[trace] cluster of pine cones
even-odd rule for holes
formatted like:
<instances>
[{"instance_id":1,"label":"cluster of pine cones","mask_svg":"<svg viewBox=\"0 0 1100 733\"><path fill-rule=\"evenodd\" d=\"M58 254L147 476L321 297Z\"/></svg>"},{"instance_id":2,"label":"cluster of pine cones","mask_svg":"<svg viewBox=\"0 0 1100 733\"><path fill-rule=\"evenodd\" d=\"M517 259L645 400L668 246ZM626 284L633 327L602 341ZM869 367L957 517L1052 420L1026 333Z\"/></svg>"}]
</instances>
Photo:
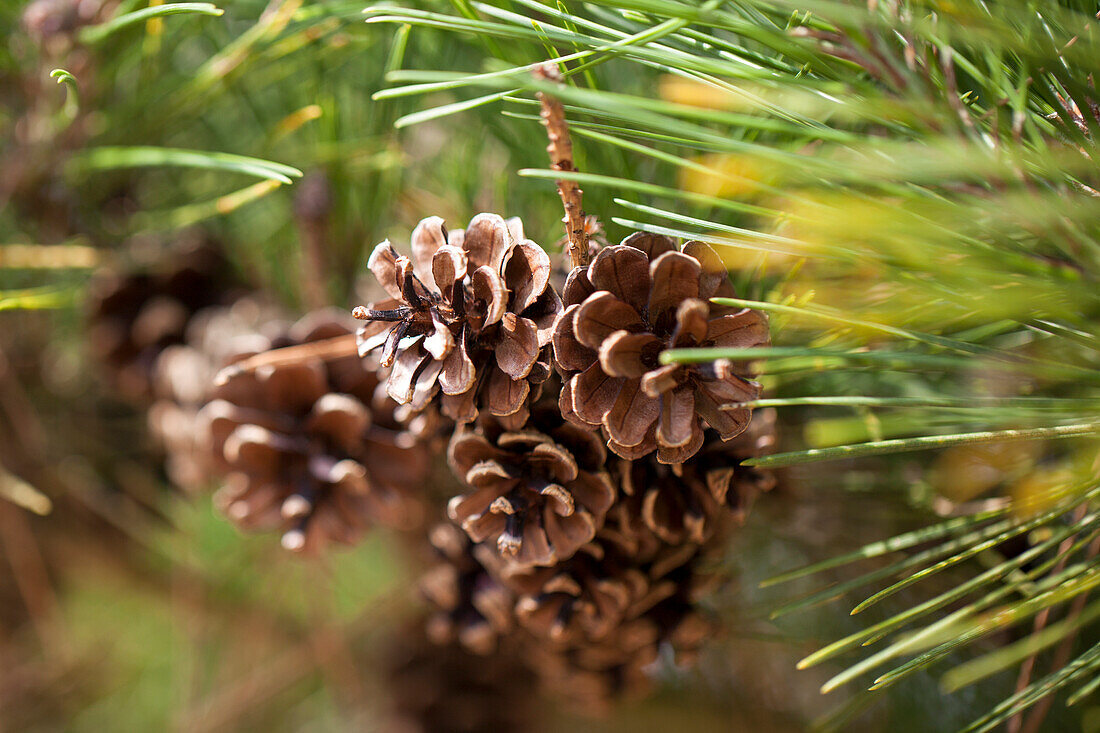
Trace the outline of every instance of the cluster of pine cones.
<instances>
[{"instance_id":1,"label":"cluster of pine cones","mask_svg":"<svg viewBox=\"0 0 1100 733\"><path fill-rule=\"evenodd\" d=\"M641 690L662 648L688 662L712 628L695 603L716 582L713 573L727 540L757 494L773 487L771 475L738 464L774 444L774 415L743 406L760 396L748 362L662 363L663 351L687 347L756 347L769 343L768 323L760 312L717 305L710 299L734 294L722 261L708 245L641 233L592 252L591 262L567 272L525 234L519 220L481 213L463 230L448 230L438 216L425 219L414 230L408 255L383 242L374 249L367 265L387 297L352 311L361 327L339 312L318 312L291 324L251 297L196 310L193 303L101 296L93 310L102 321L123 318L121 302L129 308L131 339L113 339L110 354L139 354L155 404L149 413L176 482L191 487L218 481L216 504L243 529L278 530L287 550L315 553L330 543L351 544L374 524L416 532L429 540L435 561L420 585L431 607L425 632L436 644L481 656L518 650L545 687L594 706ZM186 328L146 329L150 311L189 313ZM450 476L442 480L439 456L445 453Z\"/></svg>"}]
</instances>

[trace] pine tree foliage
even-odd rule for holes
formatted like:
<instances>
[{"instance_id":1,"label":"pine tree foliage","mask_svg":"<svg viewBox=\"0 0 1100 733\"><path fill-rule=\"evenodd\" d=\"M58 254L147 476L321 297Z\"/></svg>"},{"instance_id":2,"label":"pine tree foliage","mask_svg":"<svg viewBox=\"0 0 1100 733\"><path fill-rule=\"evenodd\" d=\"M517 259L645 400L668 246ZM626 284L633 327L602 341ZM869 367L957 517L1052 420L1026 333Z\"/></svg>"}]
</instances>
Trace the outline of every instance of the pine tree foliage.
<instances>
[{"instance_id":1,"label":"pine tree foliage","mask_svg":"<svg viewBox=\"0 0 1100 733\"><path fill-rule=\"evenodd\" d=\"M92 222L95 244L220 220L256 248L242 257L270 282L292 291L294 244L287 208L273 204L300 171L323 167L339 193L334 221L358 223L340 235L339 261L349 273L363 258L362 243L378 241L377 222L407 207L396 192L420 175L400 154L397 136L452 115L480 114L513 160L528 160L512 200L540 190L553 205L552 181L564 175L544 168L536 92L550 92L567 105L588 212L615 226L715 242L745 282L764 283L725 303L769 311L779 345L766 351L681 352L673 360L763 359L769 396L755 405L779 407L847 436L842 442L807 431L806 447L755 461L770 467L923 451L945 518L926 527L772 579L773 586L851 563L859 574L776 608L781 616L858 592L855 615L962 566L967 580L823 647L802 664L847 663L826 685L871 687L828 722L839 726L883 690L932 668L952 691L1007 670L1027 669L1001 703L974 721L971 730L989 730L1044 704L1056 693L1075 706L1096 691L1100 522L1096 410L1100 404L1096 280L1100 273L1100 97L1094 85L1100 51L1095 3L957 0L861 3L772 0L414 1L367 8L360 2L234 1L224 17L210 3L147 4L122 0L103 21L78 31L72 49L91 49L96 69L69 65L78 53L61 54L55 98L39 95L26 117L48 132L4 166L9 175L21 165L67 180L79 200L49 209L52 221L32 224L0 210L5 240L35 242L75 233L58 222ZM0 308L58 307L58 291L21 276L10 289L8 271ZM125 189L143 208L119 232L92 216L115 189ZM454 196L472 199L481 173L455 153ZM0 51L4 99L17 97L15 46ZM548 59L557 61L565 83L537 80L531 70ZM992 650L980 643L1009 630L1017 641ZM15 7L4 7L0 17L16 27ZM3 130L17 130L15 115L3 114Z\"/></svg>"},{"instance_id":2,"label":"pine tree foliage","mask_svg":"<svg viewBox=\"0 0 1100 733\"><path fill-rule=\"evenodd\" d=\"M776 610L785 615L871 585L853 615L957 565L971 568L968 580L826 646L802 661L804 667L843 657L850 665L826 683L825 691L856 681L871 687L830 722L839 724L882 690L936 664L948 691L1024 665L1014 693L967 728L988 731L1061 691L1073 705L1095 691L1100 655L1091 643L1100 608L1089 594L1100 580L1097 442L1097 277L1100 273L1100 179L1096 167L1100 98L1093 83L1100 47L1095 5L1081 2L839 2L623 0L551 4L530 0L490 3L455 1L452 8L371 7L366 19L477 36L493 59L477 72L406 69L393 72L378 99L445 93L454 101L428 105L396 122L404 126L485 107L533 124L537 90L563 99L586 164L569 176L590 191L610 191L613 209L589 210L622 226L723 244L729 262L771 285L756 299L725 302L771 311L780 346L769 349L672 352L668 360L764 359L772 396L755 404L791 408L848 425L852 443L817 445L749 461L770 467L925 450L949 517L939 523L773 579L773 584L873 558L890 558L885 565ZM658 162L660 175L642 178L592 164L596 150ZM944 661L1005 629L1019 629L1018 640L952 667ZM535 80L530 70L548 57L559 64L565 84ZM602 73L623 64L632 66L633 88L614 82L628 75ZM520 174L537 179L563 178L557 171L531 167ZM1036 656L1056 649L1050 673L1039 672Z\"/></svg>"}]
</instances>

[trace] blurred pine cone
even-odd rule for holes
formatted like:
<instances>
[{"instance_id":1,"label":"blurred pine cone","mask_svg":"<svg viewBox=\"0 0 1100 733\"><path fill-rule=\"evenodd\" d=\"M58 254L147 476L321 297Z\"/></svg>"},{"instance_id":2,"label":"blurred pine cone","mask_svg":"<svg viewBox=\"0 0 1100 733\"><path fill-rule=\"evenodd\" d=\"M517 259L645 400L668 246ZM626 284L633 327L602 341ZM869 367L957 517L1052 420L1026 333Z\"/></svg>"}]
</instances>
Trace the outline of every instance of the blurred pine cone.
<instances>
[{"instance_id":1,"label":"blurred pine cone","mask_svg":"<svg viewBox=\"0 0 1100 733\"><path fill-rule=\"evenodd\" d=\"M396 720L385 729L391 733L528 733L539 730L537 710L536 679L529 666L527 657L512 646L501 649L489 657L472 654L456 642L437 645L415 631L406 631L389 654L387 692Z\"/></svg>"},{"instance_id":2,"label":"blurred pine cone","mask_svg":"<svg viewBox=\"0 0 1100 733\"><path fill-rule=\"evenodd\" d=\"M469 493L452 498L447 513L478 543L488 542L508 565L519 567L549 566L567 559L595 536L614 500L615 491L605 467L606 452L595 434L564 421L552 400L534 408L524 428L514 431L498 420L487 417L456 433L448 450L449 461L457 476L473 490Z\"/></svg>"},{"instance_id":3,"label":"blurred pine cone","mask_svg":"<svg viewBox=\"0 0 1100 733\"><path fill-rule=\"evenodd\" d=\"M632 565L627 557L622 565L592 556L555 575L550 575L541 590L521 597L517 606L522 624L537 634L528 646L545 689L584 709L601 710L617 699L645 694L651 684L651 667L657 660L662 647L668 646L681 664L693 663L700 645L714 630L714 625L702 617L695 608L695 602L714 579L700 572L701 548L665 548L651 563ZM582 620L572 620L571 613L579 613Z\"/></svg>"},{"instance_id":4,"label":"blurred pine cone","mask_svg":"<svg viewBox=\"0 0 1100 733\"><path fill-rule=\"evenodd\" d=\"M516 615L519 624L541 640L559 644L584 645L604 640L623 622L635 618L676 592L676 584L665 576L693 558L699 548L664 545L649 558L640 558L624 551L612 543L596 541L586 545L571 558L552 567L524 570L498 569L505 585L517 594Z\"/></svg>"},{"instance_id":5,"label":"blurred pine cone","mask_svg":"<svg viewBox=\"0 0 1100 733\"><path fill-rule=\"evenodd\" d=\"M88 306L90 322L88 340L94 356L103 364L114 387L127 399L146 400L152 396L152 374L157 357L167 346L183 343L190 320L198 311L211 306L229 303L241 295L238 279L232 273L231 265L213 242L204 239L184 243L151 270L125 273L109 270L98 272L90 285Z\"/></svg>"},{"instance_id":6,"label":"blurred pine cone","mask_svg":"<svg viewBox=\"0 0 1100 733\"><path fill-rule=\"evenodd\" d=\"M734 296L725 268L715 252L702 242L688 242L680 252L669 237L637 232L618 245L603 249L586 269L578 268L570 273L563 296L567 308L555 325L553 340L555 362L568 380L559 400L562 413L577 424L601 429L611 450L623 458L637 459L656 451L658 462L670 464L684 463L704 445L704 427L713 428L724 441L746 430L752 412L749 408L723 409L723 405L757 399L760 387L749 379L748 365L723 359L704 364L661 364L658 357L665 349L688 347L756 347L770 342L766 318L761 312L718 306L708 301L714 296Z\"/></svg>"},{"instance_id":7,"label":"blurred pine cone","mask_svg":"<svg viewBox=\"0 0 1100 733\"><path fill-rule=\"evenodd\" d=\"M198 412L211 398L215 376L221 368L244 357L290 344L287 332L290 325L276 308L245 296L229 306L217 306L202 310L192 318L187 329L186 343L165 348L156 360L153 375L153 392L155 399L148 412L148 424L153 437L165 452L166 473L173 484L187 491L197 491L212 479L214 470Z\"/></svg>"},{"instance_id":8,"label":"blurred pine cone","mask_svg":"<svg viewBox=\"0 0 1100 733\"><path fill-rule=\"evenodd\" d=\"M368 322L358 332L361 355L381 347L382 366L393 366L387 382L388 393L399 403L422 409L442 390L441 407L444 414L458 422L472 422L483 410L504 420L513 430L523 424L531 388L542 383L550 374L548 350L553 323L561 308L560 298L549 284L551 267L549 257L539 245L525 238L519 219L506 220L494 214L478 214L466 230L447 231L441 218L432 217L422 220L412 234L412 258L398 254L388 240L376 246L367 265L391 298L354 309L355 317Z\"/></svg>"},{"instance_id":9,"label":"blurred pine cone","mask_svg":"<svg viewBox=\"0 0 1100 733\"><path fill-rule=\"evenodd\" d=\"M663 644L668 646L682 663L692 663L694 653L714 627L696 612L695 603L717 579L701 571L717 547L675 546L660 542L652 535L639 554L632 554L613 540L598 540L586 545L570 559L548 568L517 568L485 545L474 545L455 527L446 523L435 528L430 536L442 560L422 578L421 590L435 609L427 624L428 636L439 644L457 643L477 655L494 655L517 644L530 659L544 689L583 710L599 710L620 697L642 694L649 688L652 666Z\"/></svg>"},{"instance_id":10,"label":"blurred pine cone","mask_svg":"<svg viewBox=\"0 0 1100 733\"><path fill-rule=\"evenodd\" d=\"M414 525L419 517L418 487L430 467L427 450L393 418L395 405L379 390L380 376L366 369L353 351L346 357L327 360L306 354L290 363L279 362L224 373L211 401L201 411L215 465L227 476L225 486L216 494L216 502L233 522L246 529L281 529L286 549L314 551L331 542L354 544L374 522L396 527ZM290 329L291 342L306 344L340 338L353 339L351 325L338 313L321 312L305 318Z\"/></svg>"},{"instance_id":11,"label":"blurred pine cone","mask_svg":"<svg viewBox=\"0 0 1100 733\"><path fill-rule=\"evenodd\" d=\"M438 560L421 578L420 591L435 609L427 621L428 636L438 644L458 643L471 652L481 655L492 654L497 648L499 639L508 636L513 628L514 595L491 575L473 553L474 546L460 529L450 524L439 524L431 530L429 538Z\"/></svg>"}]
</instances>

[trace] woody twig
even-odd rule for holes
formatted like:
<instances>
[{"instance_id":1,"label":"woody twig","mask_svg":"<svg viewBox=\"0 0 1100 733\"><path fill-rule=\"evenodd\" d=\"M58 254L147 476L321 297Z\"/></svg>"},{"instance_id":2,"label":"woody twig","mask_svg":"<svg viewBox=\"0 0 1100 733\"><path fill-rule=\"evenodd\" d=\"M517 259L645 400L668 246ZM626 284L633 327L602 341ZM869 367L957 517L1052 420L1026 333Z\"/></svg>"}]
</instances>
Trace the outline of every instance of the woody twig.
<instances>
[{"instance_id":1,"label":"woody twig","mask_svg":"<svg viewBox=\"0 0 1100 733\"><path fill-rule=\"evenodd\" d=\"M547 148L553 170L563 172L575 172L572 145L564 110L560 101L548 93L539 92L537 96L541 104L541 115L549 140ZM556 184L565 212L563 220L566 226L570 262L572 267L585 266L589 260L588 235L582 203L582 191L575 181L558 179ZM549 62L538 67L534 71L536 78L556 82L563 80L555 64Z\"/></svg>"},{"instance_id":2,"label":"woody twig","mask_svg":"<svg viewBox=\"0 0 1100 733\"><path fill-rule=\"evenodd\" d=\"M348 334L331 338L262 352L225 367L215 377L215 385L223 385L237 375L266 367L282 366L299 363L313 359L318 359L326 362L358 354L355 334Z\"/></svg>"}]
</instances>

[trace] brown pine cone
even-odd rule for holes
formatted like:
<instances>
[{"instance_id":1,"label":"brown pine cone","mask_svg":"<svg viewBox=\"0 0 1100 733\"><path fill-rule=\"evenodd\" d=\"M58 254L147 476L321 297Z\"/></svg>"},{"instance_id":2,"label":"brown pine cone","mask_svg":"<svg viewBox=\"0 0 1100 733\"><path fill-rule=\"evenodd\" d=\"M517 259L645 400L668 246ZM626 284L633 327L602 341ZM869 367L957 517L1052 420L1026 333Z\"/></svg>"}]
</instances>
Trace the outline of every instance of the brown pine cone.
<instances>
[{"instance_id":1,"label":"brown pine cone","mask_svg":"<svg viewBox=\"0 0 1100 733\"><path fill-rule=\"evenodd\" d=\"M447 231L441 218L432 216L420 222L412 234L412 258L398 254L388 240L376 246L367 266L391 298L354 309L355 317L368 322L358 332L361 355L381 347L381 365L393 367L386 385L393 400L420 409L442 392L440 402L443 413L459 423L472 422L483 409L518 429L526 417L526 406L532 387L541 384L549 375L549 345L553 323L561 308L560 298L549 284L551 260L539 245L525 238L519 219L505 220L495 214L478 214L466 230Z\"/></svg>"},{"instance_id":2,"label":"brown pine cone","mask_svg":"<svg viewBox=\"0 0 1100 733\"><path fill-rule=\"evenodd\" d=\"M383 729L392 733L530 733L542 728L538 724L536 678L529 665L529 658L513 645L500 649L491 656L475 655L456 643L437 644L410 629L399 634L399 640L387 654L387 681L386 695L396 719Z\"/></svg>"},{"instance_id":3,"label":"brown pine cone","mask_svg":"<svg viewBox=\"0 0 1100 733\"><path fill-rule=\"evenodd\" d=\"M671 647L680 663L691 664L698 649L715 628L695 610L695 601L708 578L699 573L700 549L669 548L651 565L632 568L628 575L588 576L589 568L576 568L573 573L551 578L541 595L523 596L517 605L521 621L530 629L563 630L557 642L537 633L534 643L527 644L541 678L548 690L582 707L600 710L616 699L639 696L650 688L650 670L663 644ZM556 621L577 610L589 619L600 617L585 609L586 604L601 604L606 608L619 609L622 597L631 597L618 621L600 629L601 636L586 636L580 624ZM647 590L626 591L622 586L643 585Z\"/></svg>"},{"instance_id":4,"label":"brown pine cone","mask_svg":"<svg viewBox=\"0 0 1100 733\"><path fill-rule=\"evenodd\" d=\"M128 399L147 400L152 396L152 374L157 357L167 346L183 343L190 320L201 309L233 301L241 294L229 263L215 245L206 240L186 243L151 270L127 273L105 270L98 273L90 285L89 296L90 325L88 341L94 356L103 364L114 387Z\"/></svg>"},{"instance_id":5,"label":"brown pine cone","mask_svg":"<svg viewBox=\"0 0 1100 733\"><path fill-rule=\"evenodd\" d=\"M473 490L450 500L447 514L477 543L490 542L508 565L518 567L549 566L567 559L594 537L614 499L615 491L605 467L606 453L597 436L563 420L554 405L535 406L530 419L521 430L511 430L496 419L482 418L475 426L457 431L448 449L449 462L456 475Z\"/></svg>"},{"instance_id":6,"label":"brown pine cone","mask_svg":"<svg viewBox=\"0 0 1100 733\"><path fill-rule=\"evenodd\" d=\"M620 460L617 473L624 496L621 501L662 541L675 545L685 543L704 544L732 520L743 522L757 494L774 488L775 476L767 471L739 465L741 460L765 454L775 443L775 410L764 410L755 413L747 430L728 442L708 436L699 452L688 462L671 466L660 463L651 456L634 461Z\"/></svg>"},{"instance_id":7,"label":"brown pine cone","mask_svg":"<svg viewBox=\"0 0 1100 733\"><path fill-rule=\"evenodd\" d=\"M555 324L553 340L555 361L568 380L559 400L562 413L577 424L602 429L611 450L623 458L638 459L656 450L660 463L679 464L694 456L703 444L705 427L713 428L724 441L746 430L752 412L749 408L723 409L723 405L757 399L760 387L749 379L748 366L721 359L709 364L661 364L658 357L665 349L691 347L754 347L770 343L766 317L758 311L717 306L709 298L734 295L722 262L708 245L690 241L679 252L671 238L638 232L619 245L603 249L586 269L576 268L569 276L563 296L568 307Z\"/></svg>"},{"instance_id":8,"label":"brown pine cone","mask_svg":"<svg viewBox=\"0 0 1100 733\"><path fill-rule=\"evenodd\" d=\"M327 361L305 357L291 364L280 362L228 374L200 414L207 428L213 460L227 479L215 500L232 521L244 529L282 529L282 544L291 551L317 550L330 541L351 545L375 522L397 527L414 524L418 516L418 489L430 466L428 452L392 417L395 405L381 394L378 375L365 369L355 354ZM301 344L339 337L353 338L351 326L323 312L296 323L289 333L293 342Z\"/></svg>"},{"instance_id":9,"label":"brown pine cone","mask_svg":"<svg viewBox=\"0 0 1100 733\"><path fill-rule=\"evenodd\" d=\"M572 707L591 714L605 714L616 700L642 697L652 686L646 669L657 660L660 640L660 628L648 618L640 618L617 627L613 634L599 644L563 649L531 645L530 653L542 686L548 694L566 701Z\"/></svg>"},{"instance_id":10,"label":"brown pine cone","mask_svg":"<svg viewBox=\"0 0 1100 733\"><path fill-rule=\"evenodd\" d=\"M426 626L430 638L438 644L458 643L467 650L480 655L489 655L497 648L499 638L508 636L513 628L514 595L490 574L474 554L474 547L463 531L448 523L442 523L431 529L429 539L438 556L437 563L423 575L420 582L421 593L435 609Z\"/></svg>"},{"instance_id":11,"label":"brown pine cone","mask_svg":"<svg viewBox=\"0 0 1100 733\"><path fill-rule=\"evenodd\" d=\"M774 452L777 441L777 413L774 407L754 412L748 429L725 446L725 450L732 454L734 463L738 464L725 492L719 492L716 497L720 503L724 503L734 514L734 518L739 522L743 522L756 497L775 488L777 481L775 474L767 469L739 465L742 460L769 455ZM715 455L704 457L704 461L711 460L715 469L719 468L714 461L725 461L725 457Z\"/></svg>"},{"instance_id":12,"label":"brown pine cone","mask_svg":"<svg viewBox=\"0 0 1100 733\"><path fill-rule=\"evenodd\" d=\"M522 570L500 566L496 559L479 553L489 568L517 597L515 612L518 623L540 640L561 645L583 646L603 641L626 621L637 618L677 592L677 584L667 576L695 558L700 548L663 545L650 557L643 560L624 552L613 543L596 541L586 545L571 558L552 567Z\"/></svg>"},{"instance_id":13,"label":"brown pine cone","mask_svg":"<svg viewBox=\"0 0 1100 733\"><path fill-rule=\"evenodd\" d=\"M276 308L246 296L229 306L217 306L201 311L190 320L185 344L168 346L157 358L153 373L153 392L155 399L148 412L148 424L153 437L164 450L166 471L173 484L189 492L197 491L213 479L213 467L198 412L211 398L215 376L221 368L244 357L290 344L287 332L289 326Z\"/></svg>"}]
</instances>

